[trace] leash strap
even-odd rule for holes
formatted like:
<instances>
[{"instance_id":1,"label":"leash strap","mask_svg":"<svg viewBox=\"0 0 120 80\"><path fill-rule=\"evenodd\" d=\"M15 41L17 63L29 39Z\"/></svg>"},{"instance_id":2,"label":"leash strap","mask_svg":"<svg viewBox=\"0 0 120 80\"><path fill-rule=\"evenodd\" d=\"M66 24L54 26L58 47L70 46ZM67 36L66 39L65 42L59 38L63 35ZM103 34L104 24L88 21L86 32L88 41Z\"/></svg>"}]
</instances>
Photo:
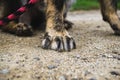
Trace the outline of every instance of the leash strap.
<instances>
[{"instance_id":1,"label":"leash strap","mask_svg":"<svg viewBox=\"0 0 120 80\"><path fill-rule=\"evenodd\" d=\"M22 14L27 11L27 10L33 6L35 6L33 5L39 1L37 0L29 0L28 3L19 8L17 11L11 14L4 18L0 19L0 26L4 26L5 25L11 21L16 19Z\"/></svg>"}]
</instances>

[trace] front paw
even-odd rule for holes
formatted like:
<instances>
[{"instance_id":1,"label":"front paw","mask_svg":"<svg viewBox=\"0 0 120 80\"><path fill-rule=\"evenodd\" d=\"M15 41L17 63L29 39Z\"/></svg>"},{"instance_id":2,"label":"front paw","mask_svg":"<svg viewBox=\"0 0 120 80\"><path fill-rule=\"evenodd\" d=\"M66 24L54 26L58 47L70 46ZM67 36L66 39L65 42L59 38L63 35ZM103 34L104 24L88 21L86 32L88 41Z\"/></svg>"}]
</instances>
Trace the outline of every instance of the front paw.
<instances>
[{"instance_id":1,"label":"front paw","mask_svg":"<svg viewBox=\"0 0 120 80\"><path fill-rule=\"evenodd\" d=\"M28 24L21 23L19 23L14 26L15 32L16 35L21 36L31 36L33 33L31 26L26 25Z\"/></svg>"},{"instance_id":2,"label":"front paw","mask_svg":"<svg viewBox=\"0 0 120 80\"><path fill-rule=\"evenodd\" d=\"M76 48L76 46L75 42L73 38L66 34L58 35L52 35L48 33L46 33L43 41L42 42L42 48L47 49L51 49L57 51L61 51L59 52L64 51L71 51L71 50Z\"/></svg>"}]
</instances>

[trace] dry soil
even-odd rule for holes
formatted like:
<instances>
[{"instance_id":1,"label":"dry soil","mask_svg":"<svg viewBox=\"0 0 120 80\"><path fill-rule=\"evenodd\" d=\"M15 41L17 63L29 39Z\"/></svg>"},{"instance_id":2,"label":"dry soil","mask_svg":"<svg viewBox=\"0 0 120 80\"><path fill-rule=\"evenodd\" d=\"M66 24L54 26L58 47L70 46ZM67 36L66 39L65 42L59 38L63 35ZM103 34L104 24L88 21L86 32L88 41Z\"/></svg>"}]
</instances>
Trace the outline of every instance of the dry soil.
<instances>
[{"instance_id":1,"label":"dry soil","mask_svg":"<svg viewBox=\"0 0 120 80\"><path fill-rule=\"evenodd\" d=\"M36 31L34 36L30 37L19 37L0 31L0 80L120 80L120 37L113 34L113 32L108 23L106 23L103 21L99 10L95 11L82 11L70 12L68 15L68 20L72 21L74 23L74 27L69 31L72 36L73 36L75 40L77 45L77 49L73 50L70 52L58 52L51 50L45 50L41 48L41 42L43 38L44 32L42 31ZM119 14L120 16L120 12L118 12Z\"/></svg>"}]
</instances>

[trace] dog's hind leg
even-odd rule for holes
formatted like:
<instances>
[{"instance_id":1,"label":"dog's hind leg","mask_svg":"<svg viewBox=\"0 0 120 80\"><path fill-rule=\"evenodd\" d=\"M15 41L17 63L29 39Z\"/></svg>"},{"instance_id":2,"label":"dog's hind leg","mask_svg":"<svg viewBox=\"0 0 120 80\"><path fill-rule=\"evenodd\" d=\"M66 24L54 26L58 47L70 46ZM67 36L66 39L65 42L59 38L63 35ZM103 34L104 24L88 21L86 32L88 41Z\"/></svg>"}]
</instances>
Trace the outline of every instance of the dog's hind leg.
<instances>
[{"instance_id":1,"label":"dog's hind leg","mask_svg":"<svg viewBox=\"0 0 120 80\"><path fill-rule=\"evenodd\" d=\"M99 0L101 8L101 11L103 16L103 20L109 23L111 27L114 31L116 35L120 35L120 18L118 17L117 10L117 0Z\"/></svg>"}]
</instances>

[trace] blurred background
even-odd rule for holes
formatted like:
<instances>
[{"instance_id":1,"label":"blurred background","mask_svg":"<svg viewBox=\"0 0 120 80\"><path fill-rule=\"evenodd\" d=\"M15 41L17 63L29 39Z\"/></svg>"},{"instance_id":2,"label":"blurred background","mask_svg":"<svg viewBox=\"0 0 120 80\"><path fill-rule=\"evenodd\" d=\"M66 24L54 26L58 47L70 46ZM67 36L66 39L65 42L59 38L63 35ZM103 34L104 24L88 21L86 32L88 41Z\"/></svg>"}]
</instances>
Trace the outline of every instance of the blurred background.
<instances>
[{"instance_id":1,"label":"blurred background","mask_svg":"<svg viewBox=\"0 0 120 80\"><path fill-rule=\"evenodd\" d=\"M95 9L99 9L99 5L98 0L76 0L76 2L71 9L72 10L90 10L93 9L91 10ZM120 11L120 0L118 0L118 8Z\"/></svg>"}]
</instances>

